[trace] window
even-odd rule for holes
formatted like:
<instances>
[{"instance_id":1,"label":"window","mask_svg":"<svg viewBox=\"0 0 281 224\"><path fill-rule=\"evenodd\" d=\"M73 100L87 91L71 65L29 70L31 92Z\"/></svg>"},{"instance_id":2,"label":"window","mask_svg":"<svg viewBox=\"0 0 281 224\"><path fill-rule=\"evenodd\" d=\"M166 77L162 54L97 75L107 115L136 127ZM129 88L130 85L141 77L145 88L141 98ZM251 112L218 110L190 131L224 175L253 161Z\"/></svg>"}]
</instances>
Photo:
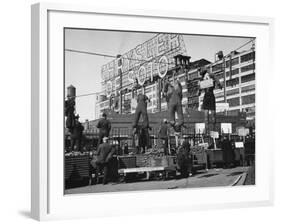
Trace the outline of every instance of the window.
<instances>
[{"instance_id":1,"label":"window","mask_svg":"<svg viewBox=\"0 0 281 224\"><path fill-rule=\"evenodd\" d=\"M215 94L216 99L217 97L221 97L224 96L224 92L220 92L222 93Z\"/></svg>"},{"instance_id":2,"label":"window","mask_svg":"<svg viewBox=\"0 0 281 224\"><path fill-rule=\"evenodd\" d=\"M231 59L231 66L233 66L239 63L239 57ZM227 61L226 62L226 67L230 67L230 63L229 65L230 60L229 60Z\"/></svg>"},{"instance_id":3,"label":"window","mask_svg":"<svg viewBox=\"0 0 281 224\"><path fill-rule=\"evenodd\" d=\"M213 65L212 68L212 72L221 71L223 67L222 64L223 63L218 63L220 64Z\"/></svg>"},{"instance_id":4,"label":"window","mask_svg":"<svg viewBox=\"0 0 281 224\"><path fill-rule=\"evenodd\" d=\"M231 71L231 75L235 75L239 73L239 69L237 69L239 68L235 69ZM226 73L226 77L230 76L230 71L229 71L227 72Z\"/></svg>"},{"instance_id":5,"label":"window","mask_svg":"<svg viewBox=\"0 0 281 224\"><path fill-rule=\"evenodd\" d=\"M241 67L241 72L245 72L250 70L254 70L255 68L255 64L251 64L243 67Z\"/></svg>"},{"instance_id":6,"label":"window","mask_svg":"<svg viewBox=\"0 0 281 224\"><path fill-rule=\"evenodd\" d=\"M255 52L251 52L251 53L246 54L242 56L241 57L241 63L252 60L256 59L255 58Z\"/></svg>"},{"instance_id":7,"label":"window","mask_svg":"<svg viewBox=\"0 0 281 224\"><path fill-rule=\"evenodd\" d=\"M229 114L227 115L233 116L237 116L239 114L240 110L241 109L237 109L235 110L231 110L227 112Z\"/></svg>"},{"instance_id":8,"label":"window","mask_svg":"<svg viewBox=\"0 0 281 224\"><path fill-rule=\"evenodd\" d=\"M240 101L239 97L235 97L237 98L228 99L227 102L228 104L229 102L229 106L232 107L239 106L240 105Z\"/></svg>"},{"instance_id":9,"label":"window","mask_svg":"<svg viewBox=\"0 0 281 224\"><path fill-rule=\"evenodd\" d=\"M239 93L239 88L235 89L227 91L226 95L229 96L234 95Z\"/></svg>"},{"instance_id":10,"label":"window","mask_svg":"<svg viewBox=\"0 0 281 224\"><path fill-rule=\"evenodd\" d=\"M196 71L189 74L189 80L191 80L197 78L198 78L199 74L198 76L198 71Z\"/></svg>"},{"instance_id":11,"label":"window","mask_svg":"<svg viewBox=\"0 0 281 224\"><path fill-rule=\"evenodd\" d=\"M255 80L255 73L254 73L244 76L241 77L241 83L243 83Z\"/></svg>"},{"instance_id":12,"label":"window","mask_svg":"<svg viewBox=\"0 0 281 224\"><path fill-rule=\"evenodd\" d=\"M243 110L247 113L254 113L255 111L255 106L251 107L248 107Z\"/></svg>"},{"instance_id":13,"label":"window","mask_svg":"<svg viewBox=\"0 0 281 224\"><path fill-rule=\"evenodd\" d=\"M227 87L231 86L235 86L239 84L239 78L234 78L236 79L231 79L226 81L226 85Z\"/></svg>"},{"instance_id":14,"label":"window","mask_svg":"<svg viewBox=\"0 0 281 224\"><path fill-rule=\"evenodd\" d=\"M241 91L242 93L247 92L254 90L255 90L255 85L248 85L250 86L242 87Z\"/></svg>"},{"instance_id":15,"label":"window","mask_svg":"<svg viewBox=\"0 0 281 224\"><path fill-rule=\"evenodd\" d=\"M217 73L216 76L218 79L224 78L223 77L224 75L222 71L221 73Z\"/></svg>"},{"instance_id":16,"label":"window","mask_svg":"<svg viewBox=\"0 0 281 224\"><path fill-rule=\"evenodd\" d=\"M252 95L243 96L242 99L242 105L250 104L255 103L255 94L250 94Z\"/></svg>"}]
</instances>

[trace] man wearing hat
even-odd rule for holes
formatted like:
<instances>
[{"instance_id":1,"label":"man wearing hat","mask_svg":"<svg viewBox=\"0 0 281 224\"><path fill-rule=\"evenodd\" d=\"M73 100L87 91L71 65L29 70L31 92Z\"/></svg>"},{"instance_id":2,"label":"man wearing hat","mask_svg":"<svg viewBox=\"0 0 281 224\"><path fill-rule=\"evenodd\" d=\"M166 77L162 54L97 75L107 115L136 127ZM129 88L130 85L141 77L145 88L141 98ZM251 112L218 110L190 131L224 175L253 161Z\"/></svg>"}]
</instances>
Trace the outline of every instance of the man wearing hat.
<instances>
[{"instance_id":1,"label":"man wearing hat","mask_svg":"<svg viewBox=\"0 0 281 224\"><path fill-rule=\"evenodd\" d=\"M98 122L97 127L98 129L99 127L99 139L98 144L101 144L103 140L103 137L109 137L109 135L111 128L111 123L107 118L106 112L102 114L102 119Z\"/></svg>"},{"instance_id":2,"label":"man wearing hat","mask_svg":"<svg viewBox=\"0 0 281 224\"><path fill-rule=\"evenodd\" d=\"M91 162L92 166L95 168L96 172L96 179L103 168L104 175L103 180L103 184L107 184L108 180L109 173L108 172L109 167L109 163L115 152L114 148L109 144L108 139L110 138L106 137L103 137L103 143L101 143L98 147L95 160Z\"/></svg>"}]
</instances>

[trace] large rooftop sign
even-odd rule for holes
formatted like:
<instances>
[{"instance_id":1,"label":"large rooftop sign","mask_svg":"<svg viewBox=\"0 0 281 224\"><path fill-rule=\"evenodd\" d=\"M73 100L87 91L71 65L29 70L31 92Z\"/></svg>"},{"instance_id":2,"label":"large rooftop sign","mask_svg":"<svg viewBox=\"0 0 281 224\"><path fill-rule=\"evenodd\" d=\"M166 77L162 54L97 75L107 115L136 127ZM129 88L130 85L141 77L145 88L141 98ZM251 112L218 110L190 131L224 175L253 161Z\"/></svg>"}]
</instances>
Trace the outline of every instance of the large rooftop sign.
<instances>
[{"instance_id":1,"label":"large rooftop sign","mask_svg":"<svg viewBox=\"0 0 281 224\"><path fill-rule=\"evenodd\" d=\"M114 60L102 66L101 71L102 78L103 82L103 89L108 92L108 90L113 91L118 88L122 83L122 87L128 86L137 78L141 86L147 79L151 79L155 76L165 77L168 70L174 67L174 61L173 57L179 54L186 54L186 50L182 35L172 34L159 34L151 39L139 45ZM120 75L122 75L122 79L120 79Z\"/></svg>"}]
</instances>

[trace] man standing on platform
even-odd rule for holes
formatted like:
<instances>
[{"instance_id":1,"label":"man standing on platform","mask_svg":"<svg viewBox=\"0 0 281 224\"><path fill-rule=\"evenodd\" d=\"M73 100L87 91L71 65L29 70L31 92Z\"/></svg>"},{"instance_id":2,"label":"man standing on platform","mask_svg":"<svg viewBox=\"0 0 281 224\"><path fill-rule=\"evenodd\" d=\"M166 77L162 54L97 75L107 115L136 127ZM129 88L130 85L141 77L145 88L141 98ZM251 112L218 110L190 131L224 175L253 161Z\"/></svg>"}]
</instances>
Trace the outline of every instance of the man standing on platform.
<instances>
[{"instance_id":1,"label":"man standing on platform","mask_svg":"<svg viewBox=\"0 0 281 224\"><path fill-rule=\"evenodd\" d=\"M101 144L103 139L103 137L109 137L109 135L111 128L111 123L107 118L106 112L102 114L102 119L98 122L97 127L98 129L99 127L99 139L98 144Z\"/></svg>"},{"instance_id":2,"label":"man standing on platform","mask_svg":"<svg viewBox=\"0 0 281 224\"><path fill-rule=\"evenodd\" d=\"M137 131L139 119L141 115L143 119L142 127L143 125L143 128L149 128L149 123L147 111L147 102L149 102L150 101L148 97L143 93L140 93L137 98L137 107L135 113L133 125L134 131L135 132Z\"/></svg>"},{"instance_id":3,"label":"man standing on platform","mask_svg":"<svg viewBox=\"0 0 281 224\"><path fill-rule=\"evenodd\" d=\"M180 132L181 128L184 123L183 113L182 104L182 87L179 81L180 80L175 80L173 77L173 85L168 81L170 80L165 80L163 88L163 95L166 99L168 107L168 112L171 126L173 127L175 131ZM175 120L175 116L176 112L178 117L177 122Z\"/></svg>"}]
</instances>

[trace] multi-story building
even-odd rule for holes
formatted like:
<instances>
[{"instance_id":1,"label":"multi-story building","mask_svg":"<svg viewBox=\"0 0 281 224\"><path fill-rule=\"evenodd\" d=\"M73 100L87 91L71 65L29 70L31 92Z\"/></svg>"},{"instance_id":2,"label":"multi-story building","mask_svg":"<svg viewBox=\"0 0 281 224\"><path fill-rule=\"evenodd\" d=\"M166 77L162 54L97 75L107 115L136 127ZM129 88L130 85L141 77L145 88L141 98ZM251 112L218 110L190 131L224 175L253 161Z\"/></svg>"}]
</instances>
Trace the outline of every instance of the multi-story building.
<instances>
[{"instance_id":1,"label":"multi-story building","mask_svg":"<svg viewBox=\"0 0 281 224\"><path fill-rule=\"evenodd\" d=\"M213 63L208 66L213 74L215 74L222 84L224 84L224 74L226 78L226 89L215 89L215 94L217 106L221 103L228 103L229 107L226 113L230 115L238 113L236 112L246 112L247 119L251 120L255 118L255 48L250 49L242 52L232 52L227 56ZM202 104L203 95L201 95L199 100Z\"/></svg>"},{"instance_id":2,"label":"multi-story building","mask_svg":"<svg viewBox=\"0 0 281 224\"><path fill-rule=\"evenodd\" d=\"M182 100L182 104L186 107L198 110L200 104L199 101L198 91L199 89L199 77L198 68L206 66L210 64L210 62L204 59L199 59L201 60L189 63L189 70L181 70L175 73L175 77L174 78L179 80L182 86L183 96ZM153 113L167 110L167 103L165 98L161 97L161 81L160 77L155 77L153 80L145 84L144 90L150 101L147 106L148 113ZM96 117L100 117L102 113L108 111L114 103L114 98L106 97L105 95L97 96L96 111ZM132 89L124 88L122 92L122 113L128 114L132 112L131 104L132 96ZM175 67L167 71L166 77L170 80L174 79L173 78L173 74L175 70ZM139 88L138 93L143 90ZM118 99L120 101L120 95ZM119 112L121 111L117 110Z\"/></svg>"},{"instance_id":3,"label":"multi-story building","mask_svg":"<svg viewBox=\"0 0 281 224\"><path fill-rule=\"evenodd\" d=\"M229 106L227 110L227 115L236 115L240 112L246 112L248 119L255 119L255 49L252 48L246 51L240 52L235 51L212 63L204 59L189 63L188 69L180 69L176 68L175 63L167 59L169 65L166 69L165 78L172 80L172 75L181 82L183 89L183 96L182 103L184 107L190 108L196 110L200 110L204 94L199 95L199 87L200 77L198 69L204 66L219 79L223 86L225 80L226 88L218 89L214 90L217 106L221 103L228 103ZM103 111L107 111L113 108L119 113L128 114L133 112L131 107L132 97L132 83L128 86L128 80L129 74L126 72L126 77L122 77L122 72L113 86L113 81L109 81L111 85L110 89L120 87L119 95L113 94L113 98L106 94L106 80L102 84L105 93L98 97L95 110L96 119L100 117ZM167 110L167 104L164 98L161 98L160 90L161 88L161 79L160 75L152 75L152 64L151 67L151 79L146 80L143 84L145 93L150 99L148 106L148 113L153 113ZM178 46L182 45L177 52L186 54L184 45L180 36L178 36ZM168 50L168 58L170 59L177 55L175 50L171 56ZM120 86L120 82L125 84ZM165 53L160 56L166 56ZM138 91L142 91L140 88Z\"/></svg>"}]
</instances>

